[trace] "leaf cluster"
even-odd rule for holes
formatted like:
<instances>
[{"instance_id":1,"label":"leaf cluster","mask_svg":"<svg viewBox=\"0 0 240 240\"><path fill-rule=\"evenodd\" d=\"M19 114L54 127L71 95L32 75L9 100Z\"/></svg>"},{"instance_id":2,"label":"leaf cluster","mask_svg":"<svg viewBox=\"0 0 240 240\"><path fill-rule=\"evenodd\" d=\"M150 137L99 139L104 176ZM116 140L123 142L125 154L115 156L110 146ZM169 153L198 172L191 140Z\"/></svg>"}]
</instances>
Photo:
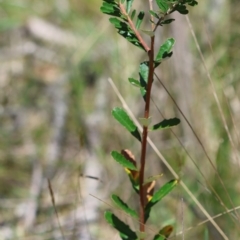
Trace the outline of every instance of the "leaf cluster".
<instances>
[{"instance_id":1,"label":"leaf cluster","mask_svg":"<svg viewBox=\"0 0 240 240\"><path fill-rule=\"evenodd\" d=\"M111 16L109 20L117 30L120 35L124 37L127 41L149 53L151 50L143 40L140 33L141 32L148 35L153 39L157 27L166 24L172 23L174 19L166 19L166 16L176 11L182 14L188 14L187 5L192 6L198 5L196 0L156 0L158 11L149 10L151 21L156 28L151 30L140 30L145 14L142 10L138 12L132 8L133 0L104 0L101 9L102 12ZM120 152L116 151L110 152L113 159L123 167L131 183L133 191L138 195L141 200L142 205L144 209L144 222L140 224L145 224L149 218L152 208L158 203L177 186L179 180L174 179L166 183L155 192L156 179L162 174L149 177L144 183L141 177L141 166L138 167L134 156L129 149L125 149ZM150 69L154 71L162 62L172 56L172 51L175 41L173 38L168 38L159 48L155 57L150 60L140 63L138 73L140 74L138 79L132 78L128 78L129 83L135 87L139 88L143 99L147 102L146 96L148 92L149 81L153 81L155 79L149 79L150 73ZM135 232L125 223L110 211L106 211L105 216L108 223L117 229L122 239L135 240L145 238L143 232ZM142 144L144 138L137 127L134 122L123 108L115 107L112 111L113 117L135 138ZM146 131L156 131L175 126L181 121L177 118L164 119L155 124L151 125L151 117L140 118L140 121ZM113 193L112 198L113 202L123 211L134 218L139 218L136 209L133 209L118 196ZM164 240L172 233L173 227L168 225L163 228L154 236L153 240ZM156 18L156 23L152 20Z\"/></svg>"}]
</instances>

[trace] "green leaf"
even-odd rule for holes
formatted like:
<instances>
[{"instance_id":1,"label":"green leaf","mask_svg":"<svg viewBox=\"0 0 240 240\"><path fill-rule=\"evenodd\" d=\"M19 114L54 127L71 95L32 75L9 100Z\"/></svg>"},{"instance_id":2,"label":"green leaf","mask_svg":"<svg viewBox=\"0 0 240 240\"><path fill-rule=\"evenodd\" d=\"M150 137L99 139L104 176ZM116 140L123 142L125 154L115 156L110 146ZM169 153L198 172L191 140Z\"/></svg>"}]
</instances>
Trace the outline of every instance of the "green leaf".
<instances>
[{"instance_id":1,"label":"green leaf","mask_svg":"<svg viewBox=\"0 0 240 240\"><path fill-rule=\"evenodd\" d=\"M172 22L176 20L174 19L166 19L168 20L164 20L160 23L163 25L166 24L170 24Z\"/></svg>"},{"instance_id":2,"label":"green leaf","mask_svg":"<svg viewBox=\"0 0 240 240\"><path fill-rule=\"evenodd\" d=\"M152 126L154 127L150 128L150 130L157 130L165 128L169 128L177 125L180 123L180 119L176 118L171 118L173 119L165 119L162 121Z\"/></svg>"},{"instance_id":3,"label":"green leaf","mask_svg":"<svg viewBox=\"0 0 240 240\"><path fill-rule=\"evenodd\" d=\"M130 11L132 6L133 0L127 0L126 7L126 11L128 15Z\"/></svg>"},{"instance_id":4,"label":"green leaf","mask_svg":"<svg viewBox=\"0 0 240 240\"><path fill-rule=\"evenodd\" d=\"M127 159L121 154L116 151L112 151L111 154L111 155L114 159L116 161L124 167L129 169L132 170L137 170L137 169L132 162L131 162Z\"/></svg>"},{"instance_id":5,"label":"green leaf","mask_svg":"<svg viewBox=\"0 0 240 240\"><path fill-rule=\"evenodd\" d=\"M155 60L157 62L161 62L162 60L163 59L170 56L170 53L174 45L175 41L173 38L170 38L168 39L164 42L165 43L161 45Z\"/></svg>"},{"instance_id":6,"label":"green leaf","mask_svg":"<svg viewBox=\"0 0 240 240\"><path fill-rule=\"evenodd\" d=\"M160 188L159 190L155 192L152 198L147 204L145 208L145 223L149 217L152 207L156 204L171 191L172 191L174 187L178 184L179 181L177 180L171 180Z\"/></svg>"},{"instance_id":7,"label":"green leaf","mask_svg":"<svg viewBox=\"0 0 240 240\"><path fill-rule=\"evenodd\" d=\"M116 107L112 110L112 114L115 119L123 126L136 138L141 142L141 137L136 125L134 123L130 118L126 112L126 111L121 108L117 107Z\"/></svg>"},{"instance_id":8,"label":"green leaf","mask_svg":"<svg viewBox=\"0 0 240 240\"><path fill-rule=\"evenodd\" d=\"M136 12L135 8L132 12L130 17L132 21L134 19Z\"/></svg>"},{"instance_id":9,"label":"green leaf","mask_svg":"<svg viewBox=\"0 0 240 240\"><path fill-rule=\"evenodd\" d=\"M112 195L112 199L117 206L125 212L131 216L135 218L138 218L138 215L136 211L132 209L118 196L114 194Z\"/></svg>"},{"instance_id":10,"label":"green leaf","mask_svg":"<svg viewBox=\"0 0 240 240\"><path fill-rule=\"evenodd\" d=\"M105 218L108 223L112 226L119 231L121 238L125 240L137 240L138 238L135 232L131 230L129 226L122 221L115 215L109 211L106 211L105 214Z\"/></svg>"},{"instance_id":11,"label":"green leaf","mask_svg":"<svg viewBox=\"0 0 240 240\"><path fill-rule=\"evenodd\" d=\"M179 12L179 13L184 15L188 14L189 11L187 9L185 5L180 5L180 4L176 6L175 10Z\"/></svg>"},{"instance_id":12,"label":"green leaf","mask_svg":"<svg viewBox=\"0 0 240 240\"><path fill-rule=\"evenodd\" d=\"M137 29L139 29L144 17L145 13L142 11L141 10L137 17L136 28Z\"/></svg>"},{"instance_id":13,"label":"green leaf","mask_svg":"<svg viewBox=\"0 0 240 240\"><path fill-rule=\"evenodd\" d=\"M104 1L100 9L104 14L113 15L111 16L121 17L121 15L122 15L120 10L117 4L113 1Z\"/></svg>"},{"instance_id":14,"label":"green leaf","mask_svg":"<svg viewBox=\"0 0 240 240\"><path fill-rule=\"evenodd\" d=\"M150 10L149 9L149 13L156 18L159 19L158 13L154 11Z\"/></svg>"},{"instance_id":15,"label":"green leaf","mask_svg":"<svg viewBox=\"0 0 240 240\"><path fill-rule=\"evenodd\" d=\"M141 87L140 90L142 97L143 95L143 97L145 101L147 90L146 92L147 88L148 77L149 71L148 62L142 62L139 67L139 74Z\"/></svg>"},{"instance_id":16,"label":"green leaf","mask_svg":"<svg viewBox=\"0 0 240 240\"><path fill-rule=\"evenodd\" d=\"M109 21L118 29L118 33L130 42L136 46L144 50L145 51L144 47L142 45L137 38L134 32L129 28L128 24L122 21L117 18L110 18Z\"/></svg>"},{"instance_id":17,"label":"green leaf","mask_svg":"<svg viewBox=\"0 0 240 240\"><path fill-rule=\"evenodd\" d=\"M156 0L158 6L163 13L166 13L168 11L169 7L169 6L166 2L165 0Z\"/></svg>"},{"instance_id":18,"label":"green leaf","mask_svg":"<svg viewBox=\"0 0 240 240\"><path fill-rule=\"evenodd\" d=\"M142 62L139 67L139 69L140 83L142 87L146 87L147 86L148 78L149 71L148 62Z\"/></svg>"},{"instance_id":19,"label":"green leaf","mask_svg":"<svg viewBox=\"0 0 240 240\"><path fill-rule=\"evenodd\" d=\"M198 2L194 0L190 2L188 2L188 5L193 6L198 5Z\"/></svg>"},{"instance_id":20,"label":"green leaf","mask_svg":"<svg viewBox=\"0 0 240 240\"><path fill-rule=\"evenodd\" d=\"M153 31L145 30L141 30L142 32L151 37L155 36L155 32Z\"/></svg>"},{"instance_id":21,"label":"green leaf","mask_svg":"<svg viewBox=\"0 0 240 240\"><path fill-rule=\"evenodd\" d=\"M148 118L139 118L139 121L141 125L147 127L151 124L152 118L150 117Z\"/></svg>"},{"instance_id":22,"label":"green leaf","mask_svg":"<svg viewBox=\"0 0 240 240\"><path fill-rule=\"evenodd\" d=\"M137 80L132 78L128 78L128 80L133 86L137 87L141 87L140 82Z\"/></svg>"}]
</instances>

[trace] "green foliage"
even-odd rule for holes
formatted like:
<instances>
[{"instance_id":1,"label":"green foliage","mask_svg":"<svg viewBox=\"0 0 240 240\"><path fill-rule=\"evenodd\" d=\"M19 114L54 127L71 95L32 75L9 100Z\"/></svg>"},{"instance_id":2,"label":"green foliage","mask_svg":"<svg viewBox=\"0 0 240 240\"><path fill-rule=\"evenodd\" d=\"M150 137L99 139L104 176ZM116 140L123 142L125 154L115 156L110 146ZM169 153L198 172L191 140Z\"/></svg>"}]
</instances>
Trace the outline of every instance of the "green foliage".
<instances>
[{"instance_id":1,"label":"green foliage","mask_svg":"<svg viewBox=\"0 0 240 240\"><path fill-rule=\"evenodd\" d=\"M155 60L158 64L159 63L164 59L170 57L171 57L172 53L173 52L171 52L175 42L176 41L172 38L170 38L166 40L160 47Z\"/></svg>"},{"instance_id":2,"label":"green foliage","mask_svg":"<svg viewBox=\"0 0 240 240\"><path fill-rule=\"evenodd\" d=\"M130 229L130 227L122 221L115 215L109 211L106 211L105 214L105 218L109 224L115 228L115 229L119 231L120 237L125 240L137 240L138 238L136 233Z\"/></svg>"},{"instance_id":3,"label":"green foliage","mask_svg":"<svg viewBox=\"0 0 240 240\"><path fill-rule=\"evenodd\" d=\"M170 119L165 119L162 121L152 126L154 127L150 128L152 130L158 130L160 129L172 127L178 125L180 122L181 121L177 118L174 118Z\"/></svg>"},{"instance_id":4,"label":"green foliage","mask_svg":"<svg viewBox=\"0 0 240 240\"><path fill-rule=\"evenodd\" d=\"M141 141L141 137L136 125L134 123L130 118L126 112L126 111L121 108L116 107L116 108L113 109L112 112L113 117L123 126L136 138L140 141Z\"/></svg>"},{"instance_id":5,"label":"green foliage","mask_svg":"<svg viewBox=\"0 0 240 240\"><path fill-rule=\"evenodd\" d=\"M123 201L119 196L113 194L112 197L112 199L116 205L126 213L135 218L138 218L138 215L136 211L132 209L124 202Z\"/></svg>"},{"instance_id":6,"label":"green foliage","mask_svg":"<svg viewBox=\"0 0 240 240\"><path fill-rule=\"evenodd\" d=\"M149 217L152 207L156 204L164 197L170 192L172 191L174 187L178 184L178 180L172 180L170 181L164 185L155 193L151 199L147 204L145 208L145 223Z\"/></svg>"},{"instance_id":7,"label":"green foliage","mask_svg":"<svg viewBox=\"0 0 240 240\"><path fill-rule=\"evenodd\" d=\"M172 51L175 41L173 38L168 38L160 47L154 60L153 56L155 55L150 53L154 51L154 46L149 47L147 43L142 39L141 33L145 34L151 38L151 43L154 43L155 31L158 26L172 23L175 19L165 19L166 16L175 11L177 11L182 14L188 14L186 4L193 6L197 3L192 0L175 1L171 0L156 0L157 6L159 7L158 11L150 10L149 15L158 20L156 24L151 20L152 24L155 24L155 29L147 30L139 30L144 19L145 14L142 10L138 14L134 24L135 16L137 12L135 9L131 11L133 0L121 1L104 0L101 10L103 13L114 16L109 19L120 35L133 44L145 50L148 54L148 60L139 64L139 80L132 78L128 78L129 83L135 87L140 88L140 92L145 102L145 112L144 117L139 118L139 121L143 127L143 131L142 138L136 126L123 108L115 107L112 111L113 117L133 135L138 140L142 143L141 153L146 152L147 134L149 130L160 130L178 125L180 122L179 118L165 119L149 128L151 121L151 117L149 117L149 110L151 89L153 81L154 69L160 65L162 61L172 56ZM111 154L115 161L116 161L124 167L129 177L133 189L140 199L140 206L142 214L138 216L135 210L131 209L118 195L112 195L112 199L116 205L126 213L135 218L139 217L139 221L145 224L149 217L152 208L176 187L178 180L171 180L154 193L155 180L159 177L151 177L145 180L144 177L144 169L146 158L145 154L141 156L141 165L139 171L134 157L129 150L123 150L121 154L113 150ZM131 230L128 225L123 222L110 212L106 212L105 217L109 224L118 230L122 239L144 239L146 236L143 225L140 223L140 230L136 233ZM154 240L164 240L170 235L173 230L173 226L167 226L160 230L158 234L154 236Z\"/></svg>"},{"instance_id":8,"label":"green foliage","mask_svg":"<svg viewBox=\"0 0 240 240\"><path fill-rule=\"evenodd\" d=\"M137 169L134 165L133 163L132 163L128 160L121 154L115 151L113 151L112 150L111 155L114 159L116 161L124 167L129 169L132 170L137 170Z\"/></svg>"}]
</instances>

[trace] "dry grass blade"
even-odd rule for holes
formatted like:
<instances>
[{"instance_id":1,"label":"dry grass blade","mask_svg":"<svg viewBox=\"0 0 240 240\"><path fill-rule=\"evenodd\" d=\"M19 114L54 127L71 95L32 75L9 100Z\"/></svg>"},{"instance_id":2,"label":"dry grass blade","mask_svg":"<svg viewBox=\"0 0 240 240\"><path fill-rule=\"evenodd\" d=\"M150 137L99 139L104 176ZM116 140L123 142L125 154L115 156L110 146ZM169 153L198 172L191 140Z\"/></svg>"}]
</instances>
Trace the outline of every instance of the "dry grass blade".
<instances>
[{"instance_id":1,"label":"dry grass blade","mask_svg":"<svg viewBox=\"0 0 240 240\"><path fill-rule=\"evenodd\" d=\"M209 81L211 85L213 95L217 104L218 109L223 122L224 127L226 131L231 144L234 148L234 143L230 133L229 130L221 105L217 95L215 87L210 74L207 68L203 55L201 50L197 39L194 31L192 25L188 16L186 16L186 19L188 24L196 46L199 53L205 70ZM216 168L213 164L209 157L208 159L212 166L215 171L220 182L220 183L224 189L231 204L233 209L235 208L232 200ZM238 219L238 222L240 222L240 218L236 210L235 213Z\"/></svg>"},{"instance_id":2,"label":"dry grass blade","mask_svg":"<svg viewBox=\"0 0 240 240\"><path fill-rule=\"evenodd\" d=\"M202 212L209 220L213 225L222 237L227 240L228 238L222 230L210 215L205 209L202 205L196 198L189 189L184 183L185 182L180 181L180 184L190 197L192 199ZM118 90L116 86L113 82L112 79L108 78L108 80L114 91L118 97L124 107L139 129L142 130L142 128L141 126L135 117ZM148 138L148 142L157 155L169 170L173 175L175 178L179 179L179 176L170 165L164 157L157 148L155 144L153 143L149 137Z\"/></svg>"},{"instance_id":3,"label":"dry grass blade","mask_svg":"<svg viewBox=\"0 0 240 240\"><path fill-rule=\"evenodd\" d=\"M177 233L176 236L186 233L186 232L191 230L197 227L209 222L209 219L207 219L203 221L194 226L188 228L183 231ZM230 213L239 209L240 209L240 206L237 207L233 209L231 209L227 210L229 211L223 212L214 216L212 216L212 219L215 219L224 215ZM169 239L171 239L170 237Z\"/></svg>"},{"instance_id":4,"label":"dry grass blade","mask_svg":"<svg viewBox=\"0 0 240 240\"><path fill-rule=\"evenodd\" d=\"M172 95L165 86L159 77L155 74L156 77L161 84L163 88L164 88L168 95L171 99L184 119L187 123L203 150L203 151L212 167L214 170L219 180L230 200L231 200L230 196L214 164L206 150L206 149L193 127L185 115L182 111ZM191 158L192 161L201 174L205 180L207 184L225 210L227 211L229 210L223 202L218 194L207 180L200 170L195 161ZM232 219L236 225L237 226L238 226L233 217L232 215L231 217ZM232 202L232 201L230 201L232 205L232 206L234 210L234 206ZM184 149L187 152L185 149L185 146ZM238 216L237 213L236 216Z\"/></svg>"},{"instance_id":5,"label":"dry grass blade","mask_svg":"<svg viewBox=\"0 0 240 240\"><path fill-rule=\"evenodd\" d=\"M59 228L63 239L66 240L63 230L61 226L57 210L55 202L54 192L53 191L50 180L48 178L48 186L51 198L51 199L54 209L58 223Z\"/></svg>"}]
</instances>

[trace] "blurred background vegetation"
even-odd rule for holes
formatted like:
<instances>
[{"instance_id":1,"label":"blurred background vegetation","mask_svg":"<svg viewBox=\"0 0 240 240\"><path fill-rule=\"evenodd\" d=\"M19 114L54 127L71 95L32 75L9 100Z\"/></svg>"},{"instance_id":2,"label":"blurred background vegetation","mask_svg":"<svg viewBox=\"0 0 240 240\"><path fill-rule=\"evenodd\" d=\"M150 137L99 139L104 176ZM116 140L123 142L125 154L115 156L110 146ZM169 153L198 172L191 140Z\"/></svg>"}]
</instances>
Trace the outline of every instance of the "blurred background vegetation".
<instances>
[{"instance_id":1,"label":"blurred background vegetation","mask_svg":"<svg viewBox=\"0 0 240 240\"><path fill-rule=\"evenodd\" d=\"M140 146L111 118L112 106L122 106L107 80L108 76L112 78L131 110L139 117L143 116L142 100L138 92L128 84L127 77L137 77L139 62L146 59L146 55L116 34L107 17L100 13L101 1L93 0L86 1L66 0L0 0L0 161L1 166L0 173L0 239L65 239L98 239L119 239L117 233L106 224L103 218L103 210L116 208L109 205L111 192L117 193L133 206L138 206L137 199L131 191L124 171L111 160L110 151L129 147L138 159ZM192 131L158 80L154 81L153 98L159 110L152 104L152 116L154 121L162 120L161 113L167 118L178 116L183 122L172 130L181 142L168 130L150 136L158 148L210 214L213 216L240 205L240 157L239 153L240 145L239 131L240 127L240 70L239 66L240 54L239 42L240 32L240 2L236 0L208 0L199 1L199 5L190 10L189 18L203 54L208 74L202 62L185 16L174 15L176 21L158 32L157 40L158 47L165 38L173 36L176 40L173 57L161 65L157 73L188 119L205 149L205 153ZM210 223L195 226L206 218L180 186L176 190L164 199L152 215L148 227L149 240L161 227L171 223L175 230L171 239L182 239L182 235L176 236L177 232L193 226L192 230L185 232L185 239L222 239ZM234 212L219 217L215 220L230 239L240 239L239 223ZM149 147L146 175L165 173L158 181L159 186L173 177ZM47 179L50 180L55 199L55 206L58 213L58 221L52 202ZM224 126L214 95L217 94L226 123ZM121 217L137 228L138 223L120 213ZM136 1L136 8L145 10L145 1ZM211 189L215 190L226 207L224 208ZM215 93L207 75L211 75L216 91ZM217 169L220 179L210 164L209 158ZM97 180L81 176L95 176ZM222 186L220 177L227 190Z\"/></svg>"}]
</instances>

